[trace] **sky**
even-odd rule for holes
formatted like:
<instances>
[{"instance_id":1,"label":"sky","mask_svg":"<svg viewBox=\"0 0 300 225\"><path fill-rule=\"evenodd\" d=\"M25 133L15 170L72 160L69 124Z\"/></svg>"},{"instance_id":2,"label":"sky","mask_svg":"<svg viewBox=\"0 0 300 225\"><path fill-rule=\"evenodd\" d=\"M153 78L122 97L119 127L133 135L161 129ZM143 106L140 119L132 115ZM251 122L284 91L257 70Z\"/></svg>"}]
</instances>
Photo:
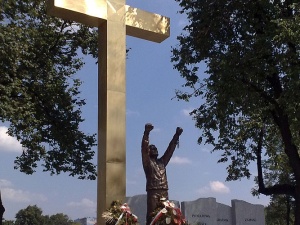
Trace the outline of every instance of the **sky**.
<instances>
[{"instance_id":1,"label":"sky","mask_svg":"<svg viewBox=\"0 0 300 225\"><path fill-rule=\"evenodd\" d=\"M251 189L255 186L252 175L250 180L244 179L237 181L225 182L227 164L221 164L217 163L221 153L211 153L212 147L208 145L198 145L197 140L201 133L195 126L195 121L189 116L189 112L201 104L201 99L193 99L189 102L178 101L174 98L176 89L180 89L184 81L171 62L171 49L178 44L176 37L181 33L183 28L188 22L185 16L178 13L180 8L175 0L128 0L127 5L166 16L171 18L171 36L162 43L155 43L127 36L127 48L131 48L126 64L126 184L126 196L133 196L139 194L146 194L145 187L146 182L141 160L140 147L145 124L152 123L154 128L150 135L150 143L156 144L160 157L166 149L177 127L183 127L183 133L180 138L180 144L167 167L167 173L169 185L169 199L181 201L192 201L199 198L214 197L220 203L231 205L231 199L243 200L254 204L268 205L269 198L264 196L256 197L251 196ZM96 216L96 181L80 180L65 174L51 176L46 172L41 172L41 169L32 175L26 175L14 169L14 160L22 151L21 145L16 140L6 134L8 124L0 124L0 154L1 158L0 171L0 187L3 203L6 209L4 219L14 219L16 213L30 205L38 205L46 216L58 213L65 213L72 219ZM75 75L83 81L81 97L86 99L87 104L82 108L84 121L81 125L81 129L87 133L92 134L97 132L97 66L94 59L84 56L85 66ZM250 170L254 176L257 168L252 165Z\"/></svg>"}]
</instances>

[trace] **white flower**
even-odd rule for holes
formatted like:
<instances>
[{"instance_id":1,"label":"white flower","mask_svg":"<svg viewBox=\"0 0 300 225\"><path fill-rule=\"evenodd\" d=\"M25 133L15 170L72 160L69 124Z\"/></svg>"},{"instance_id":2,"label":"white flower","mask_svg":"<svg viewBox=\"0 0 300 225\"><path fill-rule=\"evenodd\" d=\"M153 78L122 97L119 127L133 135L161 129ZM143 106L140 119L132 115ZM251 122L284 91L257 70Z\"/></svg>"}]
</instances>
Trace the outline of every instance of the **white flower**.
<instances>
[{"instance_id":1,"label":"white flower","mask_svg":"<svg viewBox=\"0 0 300 225\"><path fill-rule=\"evenodd\" d=\"M163 213L167 213L167 209L165 208L164 208L160 211Z\"/></svg>"},{"instance_id":2,"label":"white flower","mask_svg":"<svg viewBox=\"0 0 300 225\"><path fill-rule=\"evenodd\" d=\"M168 217L166 219L166 224L170 224L171 223L171 219L172 218Z\"/></svg>"},{"instance_id":3,"label":"white flower","mask_svg":"<svg viewBox=\"0 0 300 225\"><path fill-rule=\"evenodd\" d=\"M176 210L174 208L172 211L174 215L177 215Z\"/></svg>"}]
</instances>

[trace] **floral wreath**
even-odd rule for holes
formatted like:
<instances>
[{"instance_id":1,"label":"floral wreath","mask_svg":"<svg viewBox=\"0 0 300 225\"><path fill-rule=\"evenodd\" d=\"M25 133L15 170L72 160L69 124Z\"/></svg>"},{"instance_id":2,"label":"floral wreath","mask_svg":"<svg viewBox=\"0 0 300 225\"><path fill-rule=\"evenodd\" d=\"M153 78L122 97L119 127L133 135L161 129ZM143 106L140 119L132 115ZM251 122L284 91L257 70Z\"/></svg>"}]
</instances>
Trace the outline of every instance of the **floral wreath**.
<instances>
[{"instance_id":1,"label":"floral wreath","mask_svg":"<svg viewBox=\"0 0 300 225\"><path fill-rule=\"evenodd\" d=\"M180 208L175 207L175 203L171 202L165 198L161 198L159 203L157 207L152 214L152 222L149 224L152 225L166 225L164 224L171 225L187 225L186 221L184 217L181 212Z\"/></svg>"},{"instance_id":2,"label":"floral wreath","mask_svg":"<svg viewBox=\"0 0 300 225\"><path fill-rule=\"evenodd\" d=\"M104 219L106 223L106 225L137 225L138 223L138 218L136 215L132 214L130 209L127 203L121 204L120 201L113 201L111 204L110 208L103 212L102 216Z\"/></svg>"}]
</instances>

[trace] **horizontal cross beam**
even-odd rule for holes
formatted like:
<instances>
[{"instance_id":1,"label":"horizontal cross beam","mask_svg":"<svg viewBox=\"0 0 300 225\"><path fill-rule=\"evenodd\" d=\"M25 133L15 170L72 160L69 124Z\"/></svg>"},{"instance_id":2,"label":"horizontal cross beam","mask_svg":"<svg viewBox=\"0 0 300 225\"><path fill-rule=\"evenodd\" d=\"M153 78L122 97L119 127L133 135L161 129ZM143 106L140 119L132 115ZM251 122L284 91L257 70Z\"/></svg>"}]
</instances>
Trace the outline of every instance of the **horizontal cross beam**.
<instances>
[{"instance_id":1,"label":"horizontal cross beam","mask_svg":"<svg viewBox=\"0 0 300 225\"><path fill-rule=\"evenodd\" d=\"M76 4L73 0L66 0L62 1L58 0L49 0L48 3L48 13L61 18L67 20L75 21L93 27L98 27L99 25L107 20L107 14L109 11L113 11L114 14L117 9L111 4L107 4L108 1L100 0L89 0L87 5L85 0L76 0ZM151 41L159 43L163 41L170 36L170 20L168 17L162 16L158 14L152 13L126 5L125 8L125 15L123 16L124 22L126 26L126 33L127 35Z\"/></svg>"}]
</instances>

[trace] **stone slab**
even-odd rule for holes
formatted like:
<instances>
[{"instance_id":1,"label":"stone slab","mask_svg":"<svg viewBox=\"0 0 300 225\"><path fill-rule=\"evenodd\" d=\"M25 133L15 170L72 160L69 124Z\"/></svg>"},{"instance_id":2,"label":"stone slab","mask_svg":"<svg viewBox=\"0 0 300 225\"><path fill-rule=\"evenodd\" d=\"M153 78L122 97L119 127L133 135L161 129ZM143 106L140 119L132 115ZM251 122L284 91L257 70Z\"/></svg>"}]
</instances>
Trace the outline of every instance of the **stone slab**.
<instances>
[{"instance_id":1,"label":"stone slab","mask_svg":"<svg viewBox=\"0 0 300 225\"><path fill-rule=\"evenodd\" d=\"M147 195L145 194L140 194L142 195L137 195L130 197L126 197L126 202L129 206L131 210L131 212L137 216L138 218L139 224L142 225L146 224L146 220L147 204Z\"/></svg>"},{"instance_id":2,"label":"stone slab","mask_svg":"<svg viewBox=\"0 0 300 225\"><path fill-rule=\"evenodd\" d=\"M236 225L265 225L264 206L262 205L248 203L248 202L240 200L233 200L231 201L232 205L232 209L233 215L232 213L233 220L233 224Z\"/></svg>"},{"instance_id":3,"label":"stone slab","mask_svg":"<svg viewBox=\"0 0 300 225\"><path fill-rule=\"evenodd\" d=\"M215 198L200 198L194 201L187 201L181 202L181 206L182 212L188 222L188 224L193 225L217 225L217 203Z\"/></svg>"},{"instance_id":4,"label":"stone slab","mask_svg":"<svg viewBox=\"0 0 300 225\"><path fill-rule=\"evenodd\" d=\"M215 224L220 225L231 225L233 224L232 217L232 207L224 204L218 203L217 204L217 218L216 216L217 223Z\"/></svg>"}]
</instances>

